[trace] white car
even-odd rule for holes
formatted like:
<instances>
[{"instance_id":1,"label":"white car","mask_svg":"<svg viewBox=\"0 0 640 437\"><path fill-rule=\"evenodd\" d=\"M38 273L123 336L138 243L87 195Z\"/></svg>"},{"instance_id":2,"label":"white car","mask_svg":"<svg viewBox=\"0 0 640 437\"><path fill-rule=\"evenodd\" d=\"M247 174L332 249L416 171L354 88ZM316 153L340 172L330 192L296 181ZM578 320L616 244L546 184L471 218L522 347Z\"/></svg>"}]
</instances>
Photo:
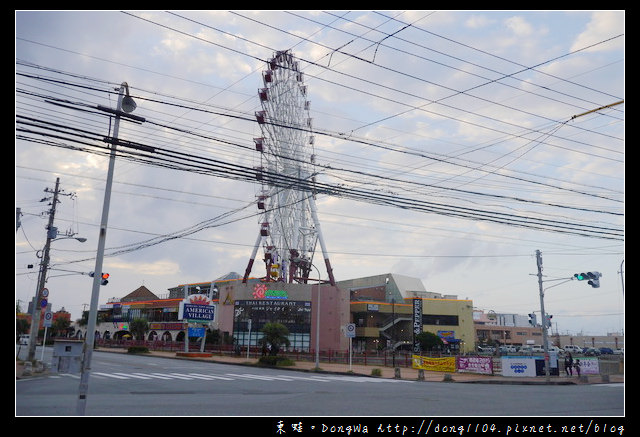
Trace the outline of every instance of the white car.
<instances>
[{"instance_id":1,"label":"white car","mask_svg":"<svg viewBox=\"0 0 640 437\"><path fill-rule=\"evenodd\" d=\"M539 353L544 352L544 348L540 345L533 345L531 349L531 351L535 353Z\"/></svg>"},{"instance_id":2,"label":"white car","mask_svg":"<svg viewBox=\"0 0 640 437\"><path fill-rule=\"evenodd\" d=\"M576 345L567 345L563 347L565 352L574 354L578 353L582 353L582 348Z\"/></svg>"},{"instance_id":3,"label":"white car","mask_svg":"<svg viewBox=\"0 0 640 437\"><path fill-rule=\"evenodd\" d=\"M613 352L614 355L623 355L624 353L624 348L616 348L618 349L614 349Z\"/></svg>"}]
</instances>

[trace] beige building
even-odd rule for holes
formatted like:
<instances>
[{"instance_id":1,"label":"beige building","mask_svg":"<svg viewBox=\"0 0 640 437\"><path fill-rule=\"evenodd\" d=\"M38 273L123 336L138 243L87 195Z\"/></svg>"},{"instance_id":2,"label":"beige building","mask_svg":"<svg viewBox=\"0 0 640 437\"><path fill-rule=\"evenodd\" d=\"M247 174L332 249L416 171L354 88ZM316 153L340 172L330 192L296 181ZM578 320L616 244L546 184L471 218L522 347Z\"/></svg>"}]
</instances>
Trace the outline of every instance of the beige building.
<instances>
[{"instance_id":1,"label":"beige building","mask_svg":"<svg viewBox=\"0 0 640 437\"><path fill-rule=\"evenodd\" d=\"M390 348L412 350L413 338L413 301L419 298L422 304L422 331L436 334L445 341L447 348L464 352L472 351L475 347L475 335L471 300L459 300L456 296L427 292L419 279L391 273L337 282L338 287L349 292L352 322L357 326L353 346L355 351L372 350L380 350Z\"/></svg>"}]
</instances>

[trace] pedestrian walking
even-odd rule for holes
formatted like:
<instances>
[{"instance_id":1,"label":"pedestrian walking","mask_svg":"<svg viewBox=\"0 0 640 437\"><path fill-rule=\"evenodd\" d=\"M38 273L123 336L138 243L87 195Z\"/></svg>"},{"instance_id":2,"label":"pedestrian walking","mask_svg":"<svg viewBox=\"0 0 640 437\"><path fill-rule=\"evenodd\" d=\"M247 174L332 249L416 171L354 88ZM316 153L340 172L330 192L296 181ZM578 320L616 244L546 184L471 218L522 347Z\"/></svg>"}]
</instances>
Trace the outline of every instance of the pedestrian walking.
<instances>
[{"instance_id":1,"label":"pedestrian walking","mask_svg":"<svg viewBox=\"0 0 640 437\"><path fill-rule=\"evenodd\" d=\"M567 353L569 354L565 357L565 363L564 361L565 367L565 371L567 376L572 376L573 359L571 353Z\"/></svg>"},{"instance_id":2,"label":"pedestrian walking","mask_svg":"<svg viewBox=\"0 0 640 437\"><path fill-rule=\"evenodd\" d=\"M574 366L576 370L578 377L580 377L580 360L578 359L576 359Z\"/></svg>"}]
</instances>

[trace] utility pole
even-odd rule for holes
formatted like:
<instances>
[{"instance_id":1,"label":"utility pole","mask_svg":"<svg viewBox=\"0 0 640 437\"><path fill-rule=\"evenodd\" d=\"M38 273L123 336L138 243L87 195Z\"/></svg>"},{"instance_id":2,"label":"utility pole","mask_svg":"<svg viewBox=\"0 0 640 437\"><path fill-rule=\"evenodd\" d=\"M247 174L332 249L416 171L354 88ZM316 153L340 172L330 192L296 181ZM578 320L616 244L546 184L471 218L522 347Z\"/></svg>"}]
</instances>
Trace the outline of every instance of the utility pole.
<instances>
[{"instance_id":1,"label":"utility pole","mask_svg":"<svg viewBox=\"0 0 640 437\"><path fill-rule=\"evenodd\" d=\"M46 281L46 274L49 262L49 253L51 241L55 238L55 234L54 221L59 192L59 178L57 178L53 195L52 206L49 215L49 219L47 227L47 237L43 252L42 262L40 263L40 267L37 288L34 300L32 306L32 316L27 360L32 361L34 360L41 313L41 304L44 297L43 292Z\"/></svg>"},{"instance_id":2,"label":"utility pole","mask_svg":"<svg viewBox=\"0 0 640 437\"><path fill-rule=\"evenodd\" d=\"M544 305L544 295L542 275L542 259L540 250L536 250L536 254L538 271L538 277L540 300L542 325L543 343L546 382L550 384L550 378L549 357L547 335L547 326Z\"/></svg>"},{"instance_id":3,"label":"utility pole","mask_svg":"<svg viewBox=\"0 0 640 437\"><path fill-rule=\"evenodd\" d=\"M620 270L619 272L621 277L622 291L623 299L624 297L624 284L623 269L623 265L624 261L623 259L620 266Z\"/></svg>"}]
</instances>

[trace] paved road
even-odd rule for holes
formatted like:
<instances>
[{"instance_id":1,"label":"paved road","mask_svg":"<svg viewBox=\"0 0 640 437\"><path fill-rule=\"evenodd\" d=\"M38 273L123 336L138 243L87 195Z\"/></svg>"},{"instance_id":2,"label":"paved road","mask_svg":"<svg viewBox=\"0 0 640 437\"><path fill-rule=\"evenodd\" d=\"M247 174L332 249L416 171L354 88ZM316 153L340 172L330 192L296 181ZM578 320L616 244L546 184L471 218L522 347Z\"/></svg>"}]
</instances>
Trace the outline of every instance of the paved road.
<instances>
[{"instance_id":1,"label":"paved road","mask_svg":"<svg viewBox=\"0 0 640 437\"><path fill-rule=\"evenodd\" d=\"M105 353L97 351L93 354L93 362L86 413L91 416L340 416L624 416L624 384L535 385L453 384L449 383L315 373L133 355ZM78 397L79 375L59 374L16 381L16 416L74 416Z\"/></svg>"}]
</instances>

